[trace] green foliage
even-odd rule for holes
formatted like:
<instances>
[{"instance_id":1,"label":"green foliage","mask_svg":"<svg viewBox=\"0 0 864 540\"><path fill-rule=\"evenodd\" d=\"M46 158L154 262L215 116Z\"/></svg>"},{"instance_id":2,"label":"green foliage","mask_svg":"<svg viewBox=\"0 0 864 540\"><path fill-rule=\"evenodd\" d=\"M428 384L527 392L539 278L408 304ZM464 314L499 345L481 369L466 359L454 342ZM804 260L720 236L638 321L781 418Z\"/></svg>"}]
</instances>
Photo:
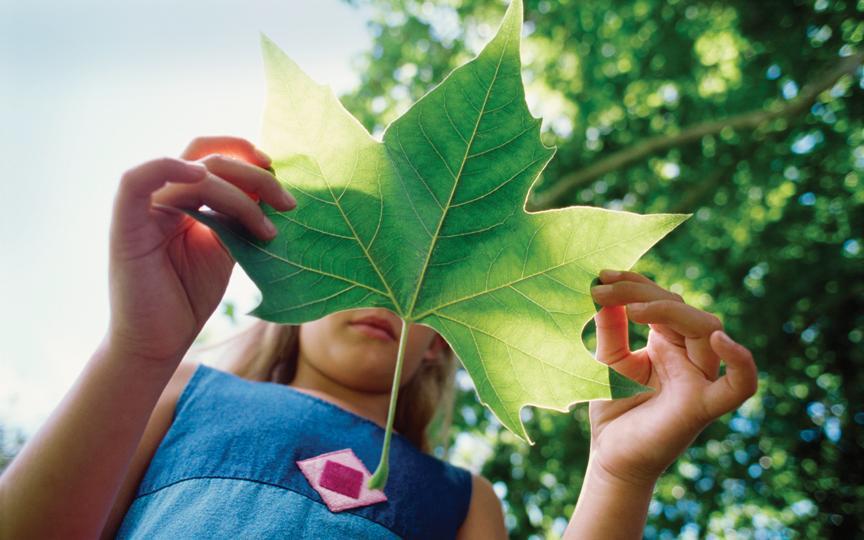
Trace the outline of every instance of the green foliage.
<instances>
[{"instance_id":1,"label":"green foliage","mask_svg":"<svg viewBox=\"0 0 864 540\"><path fill-rule=\"evenodd\" d=\"M544 119L542 139L559 150L534 187L538 197L565 183L571 187L555 199L555 205L585 204L642 212L694 212L685 234L671 236L636 267L691 302L722 317L729 333L753 349L761 374L760 392L741 409L710 426L659 483L646 532L648 538L723 536L733 529L746 536L849 538L864 535L864 408L864 363L864 284L861 271L864 254L864 94L861 69L853 63L864 41L863 2L834 0L746 2L671 1L641 0L611 3L527 1L523 59L530 107ZM449 72L477 51L504 9L502 3L489 0L415 1L357 0L373 10L374 47L357 64L363 83L344 103L371 131L378 133ZM538 444L525 446L476 405L470 389L459 396L454 432L461 432L454 453L461 456L473 448L490 456L482 469L504 496L511 533L518 539L561 532L577 498L588 450L587 420L582 406L570 415L535 411L525 423ZM676 140L692 126L708 124L708 134ZM597 177L584 172L599 162L608 163ZM636 148L642 157L627 161L619 158Z\"/></svg>"},{"instance_id":2,"label":"green foliage","mask_svg":"<svg viewBox=\"0 0 864 540\"><path fill-rule=\"evenodd\" d=\"M25 437L22 431L17 428L11 428L0 424L0 475L5 470L14 457L18 453L25 443Z\"/></svg>"}]
</instances>

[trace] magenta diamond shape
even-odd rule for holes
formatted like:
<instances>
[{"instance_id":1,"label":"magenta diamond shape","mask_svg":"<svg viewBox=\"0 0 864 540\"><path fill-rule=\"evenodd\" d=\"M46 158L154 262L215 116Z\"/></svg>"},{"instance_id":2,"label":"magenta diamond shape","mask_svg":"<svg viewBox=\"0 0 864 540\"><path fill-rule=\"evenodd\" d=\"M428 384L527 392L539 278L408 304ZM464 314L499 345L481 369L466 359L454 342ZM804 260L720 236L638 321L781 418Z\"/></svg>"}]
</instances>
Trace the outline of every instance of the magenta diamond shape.
<instances>
[{"instance_id":1,"label":"magenta diamond shape","mask_svg":"<svg viewBox=\"0 0 864 540\"><path fill-rule=\"evenodd\" d=\"M337 512L348 509L365 506L381 502L387 501L387 497L382 490L372 490L368 488L367 484L371 475L365 466L349 447L342 450L327 453L307 459L296 461L297 465L311 486L320 496L323 501L332 512Z\"/></svg>"},{"instance_id":2,"label":"magenta diamond shape","mask_svg":"<svg viewBox=\"0 0 864 540\"><path fill-rule=\"evenodd\" d=\"M354 499L358 498L361 491L363 476L362 472L352 468L328 459L325 463L319 482L320 486L326 488Z\"/></svg>"}]
</instances>

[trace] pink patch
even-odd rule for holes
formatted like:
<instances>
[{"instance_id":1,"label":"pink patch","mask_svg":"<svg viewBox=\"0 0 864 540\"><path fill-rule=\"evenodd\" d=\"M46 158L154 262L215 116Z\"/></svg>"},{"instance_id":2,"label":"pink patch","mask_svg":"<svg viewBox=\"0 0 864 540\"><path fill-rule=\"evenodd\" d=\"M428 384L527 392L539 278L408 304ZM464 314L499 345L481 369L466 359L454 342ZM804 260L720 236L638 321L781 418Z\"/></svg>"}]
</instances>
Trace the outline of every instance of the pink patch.
<instances>
[{"instance_id":1,"label":"pink patch","mask_svg":"<svg viewBox=\"0 0 864 540\"><path fill-rule=\"evenodd\" d=\"M364 465L350 448L324 454L296 462L298 466L312 487L317 491L331 511L336 512L348 509L370 505L388 500L382 490L370 490L366 485L371 475Z\"/></svg>"},{"instance_id":2,"label":"pink patch","mask_svg":"<svg viewBox=\"0 0 864 540\"><path fill-rule=\"evenodd\" d=\"M364 475L361 471L343 465L337 462L330 460L326 460L323 471L319 479L320 486L331 490L354 499L358 498L360 494Z\"/></svg>"}]
</instances>

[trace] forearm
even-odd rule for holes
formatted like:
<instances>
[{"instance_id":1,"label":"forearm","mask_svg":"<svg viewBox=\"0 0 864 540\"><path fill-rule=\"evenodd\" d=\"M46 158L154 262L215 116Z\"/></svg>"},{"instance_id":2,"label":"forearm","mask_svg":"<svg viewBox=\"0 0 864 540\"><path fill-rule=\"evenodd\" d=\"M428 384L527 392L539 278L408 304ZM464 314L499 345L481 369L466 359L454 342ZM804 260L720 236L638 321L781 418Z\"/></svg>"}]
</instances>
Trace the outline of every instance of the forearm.
<instances>
[{"instance_id":1,"label":"forearm","mask_svg":"<svg viewBox=\"0 0 864 540\"><path fill-rule=\"evenodd\" d=\"M157 363L118 354L103 341L70 389L44 424L25 445L0 478L0 538L97 538L104 524L153 409L181 359Z\"/></svg>"},{"instance_id":2,"label":"forearm","mask_svg":"<svg viewBox=\"0 0 864 540\"><path fill-rule=\"evenodd\" d=\"M653 492L654 484L635 485L610 476L590 460L576 507L564 535L567 540L585 539L619 540L642 539L646 521L648 508Z\"/></svg>"}]
</instances>

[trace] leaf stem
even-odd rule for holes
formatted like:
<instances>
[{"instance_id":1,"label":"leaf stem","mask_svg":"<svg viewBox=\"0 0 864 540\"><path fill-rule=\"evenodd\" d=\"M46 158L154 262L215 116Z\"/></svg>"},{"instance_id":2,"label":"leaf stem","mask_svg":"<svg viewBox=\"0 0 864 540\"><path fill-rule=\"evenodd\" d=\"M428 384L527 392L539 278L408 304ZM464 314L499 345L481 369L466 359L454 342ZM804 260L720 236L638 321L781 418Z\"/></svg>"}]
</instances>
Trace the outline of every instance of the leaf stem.
<instances>
[{"instance_id":1,"label":"leaf stem","mask_svg":"<svg viewBox=\"0 0 864 540\"><path fill-rule=\"evenodd\" d=\"M396 408L397 398L401 380L401 374L404 357L404 352L407 344L408 322L402 318L402 330L400 336L399 350L396 361L396 366L393 379L385 433L380 461L374 474L372 475L367 484L369 489L382 489L386 484L389 474L389 456L390 444Z\"/></svg>"}]
</instances>

